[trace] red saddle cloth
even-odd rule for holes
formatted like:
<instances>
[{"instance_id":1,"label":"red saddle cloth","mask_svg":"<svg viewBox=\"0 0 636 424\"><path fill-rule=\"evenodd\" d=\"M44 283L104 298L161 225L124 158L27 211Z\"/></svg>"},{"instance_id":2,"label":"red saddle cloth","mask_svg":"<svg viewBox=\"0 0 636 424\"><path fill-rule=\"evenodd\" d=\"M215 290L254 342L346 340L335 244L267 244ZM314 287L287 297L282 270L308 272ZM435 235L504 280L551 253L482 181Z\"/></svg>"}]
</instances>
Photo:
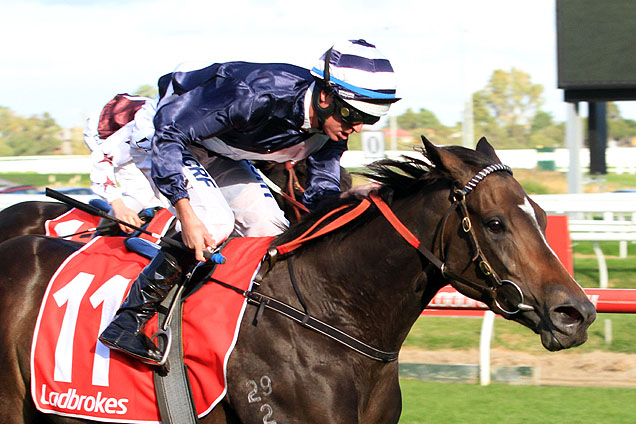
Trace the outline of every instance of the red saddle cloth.
<instances>
[{"instance_id":1,"label":"red saddle cloth","mask_svg":"<svg viewBox=\"0 0 636 424\"><path fill-rule=\"evenodd\" d=\"M117 351L111 350L98 341L99 334L111 320L135 279L148 260L136 254L127 251L120 237L96 237L67 259L52 277L43 300L35 327L31 356L31 392L35 405L41 412L111 422L159 423L160 418L152 377L152 367ZM246 299L240 294L216 284L208 282L185 301L183 311L183 347L197 413L202 418L226 395L226 364L238 336L238 330L246 305ZM216 267L213 277L244 290L249 289L272 237L260 238L238 238L230 240L223 251L228 261ZM149 335L156 330L156 318L147 325Z\"/></svg>"},{"instance_id":2,"label":"red saddle cloth","mask_svg":"<svg viewBox=\"0 0 636 424\"><path fill-rule=\"evenodd\" d=\"M87 213L75 208L56 218L45 222L45 235L53 237L59 237L75 241L86 242L89 240L99 223L100 217Z\"/></svg>"}]
</instances>

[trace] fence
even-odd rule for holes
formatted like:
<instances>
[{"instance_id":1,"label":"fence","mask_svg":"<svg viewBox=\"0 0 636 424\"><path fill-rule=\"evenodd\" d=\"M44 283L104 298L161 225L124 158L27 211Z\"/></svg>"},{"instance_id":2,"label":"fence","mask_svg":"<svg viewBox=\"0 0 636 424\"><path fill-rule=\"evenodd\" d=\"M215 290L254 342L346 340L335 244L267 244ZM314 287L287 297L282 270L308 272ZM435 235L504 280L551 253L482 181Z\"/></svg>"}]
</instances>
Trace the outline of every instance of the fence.
<instances>
[{"instance_id":1,"label":"fence","mask_svg":"<svg viewBox=\"0 0 636 424\"><path fill-rule=\"evenodd\" d=\"M546 195L536 195L530 196L550 215L566 215L568 219L568 242L587 241L592 241L598 264L600 278L599 285L602 289L608 286L608 272L603 251L600 246L599 241L615 241L619 243L619 255L622 259L627 257L628 243L636 243L636 192L628 192L626 193L598 193L576 194Z\"/></svg>"},{"instance_id":2,"label":"fence","mask_svg":"<svg viewBox=\"0 0 636 424\"><path fill-rule=\"evenodd\" d=\"M436 315L447 311L456 316L459 311L474 315L483 314L479 352L479 379L481 385L488 385L490 381L490 346L494 325L495 314L482 302L464 296L449 286L444 286L433 298L422 315ZM599 313L636 313L636 289L604 289L586 288L584 291Z\"/></svg>"},{"instance_id":3,"label":"fence","mask_svg":"<svg viewBox=\"0 0 636 424\"><path fill-rule=\"evenodd\" d=\"M67 173L71 172L80 173L88 173L90 169L90 157L77 155L56 155L48 156L0 157L0 171L7 172ZM522 169L534 169L550 163L550 167L562 172L568 172L570 158L568 149L556 149L552 151L539 151L535 149L501 149L496 152L502 161L513 168ZM609 147L606 151L606 161L610 172L636 174L636 147ZM341 163L344 167L357 168L378 159L378 155L371 152L360 150L348 150L343 155ZM401 155L411 155L421 158L421 154L412 150L383 150L381 155L395 159ZM589 167L590 154L588 148L583 148L579 151L581 167L585 168Z\"/></svg>"}]
</instances>

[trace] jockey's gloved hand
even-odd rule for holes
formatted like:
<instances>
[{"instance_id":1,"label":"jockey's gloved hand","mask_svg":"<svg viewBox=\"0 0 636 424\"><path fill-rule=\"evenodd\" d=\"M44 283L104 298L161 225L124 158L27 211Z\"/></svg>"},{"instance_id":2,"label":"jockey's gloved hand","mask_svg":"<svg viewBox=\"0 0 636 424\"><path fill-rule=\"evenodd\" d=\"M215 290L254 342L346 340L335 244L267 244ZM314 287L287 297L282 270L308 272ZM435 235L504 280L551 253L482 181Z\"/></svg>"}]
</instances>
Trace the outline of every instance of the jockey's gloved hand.
<instances>
[{"instance_id":1,"label":"jockey's gloved hand","mask_svg":"<svg viewBox=\"0 0 636 424\"><path fill-rule=\"evenodd\" d=\"M345 192L341 193L340 197L343 198L353 197L358 199L362 199L368 197L372 193L377 193L382 185L376 182L369 183L355 186Z\"/></svg>"}]
</instances>

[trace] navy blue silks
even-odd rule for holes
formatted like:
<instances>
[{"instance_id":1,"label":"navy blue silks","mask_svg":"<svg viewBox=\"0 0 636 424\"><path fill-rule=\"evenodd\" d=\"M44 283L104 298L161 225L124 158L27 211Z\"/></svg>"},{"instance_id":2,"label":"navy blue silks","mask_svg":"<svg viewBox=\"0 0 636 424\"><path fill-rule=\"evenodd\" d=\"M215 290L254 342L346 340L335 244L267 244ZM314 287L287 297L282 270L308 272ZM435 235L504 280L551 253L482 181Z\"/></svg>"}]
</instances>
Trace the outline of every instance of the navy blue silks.
<instances>
[{"instance_id":1,"label":"navy blue silks","mask_svg":"<svg viewBox=\"0 0 636 424\"><path fill-rule=\"evenodd\" d=\"M242 62L232 62L221 64L215 64L199 70L188 72L176 72L163 76L159 81L160 94L164 96L170 81L177 96L161 105L154 119L155 132L152 171L153 177L160 191L173 203L187 195L184 178L180 171L182 150L193 143L200 145L206 140L217 138L230 147L257 154L264 154L279 151L305 141L314 134L301 129L305 118L305 95L314 79L309 70L288 64L262 64ZM304 201L311 209L323 195L332 195L339 192L340 169L339 164L342 153L347 149L346 142L336 142L329 140L322 148L310 156L308 162L309 177Z\"/></svg>"}]
</instances>

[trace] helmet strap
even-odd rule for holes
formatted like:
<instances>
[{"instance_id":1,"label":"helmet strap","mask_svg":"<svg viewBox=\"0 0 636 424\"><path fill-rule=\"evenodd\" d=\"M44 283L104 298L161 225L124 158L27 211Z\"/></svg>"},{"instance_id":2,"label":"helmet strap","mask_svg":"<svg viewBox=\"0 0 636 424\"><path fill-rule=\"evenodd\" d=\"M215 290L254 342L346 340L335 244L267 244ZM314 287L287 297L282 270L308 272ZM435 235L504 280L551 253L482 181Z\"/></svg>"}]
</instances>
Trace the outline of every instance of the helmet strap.
<instances>
[{"instance_id":1,"label":"helmet strap","mask_svg":"<svg viewBox=\"0 0 636 424\"><path fill-rule=\"evenodd\" d=\"M322 107L320 104L320 95L322 90L327 94L329 94L329 89L316 84L314 87L312 95L312 105L318 121L318 129L322 132L325 120L335 112L335 101L326 107Z\"/></svg>"}]
</instances>

